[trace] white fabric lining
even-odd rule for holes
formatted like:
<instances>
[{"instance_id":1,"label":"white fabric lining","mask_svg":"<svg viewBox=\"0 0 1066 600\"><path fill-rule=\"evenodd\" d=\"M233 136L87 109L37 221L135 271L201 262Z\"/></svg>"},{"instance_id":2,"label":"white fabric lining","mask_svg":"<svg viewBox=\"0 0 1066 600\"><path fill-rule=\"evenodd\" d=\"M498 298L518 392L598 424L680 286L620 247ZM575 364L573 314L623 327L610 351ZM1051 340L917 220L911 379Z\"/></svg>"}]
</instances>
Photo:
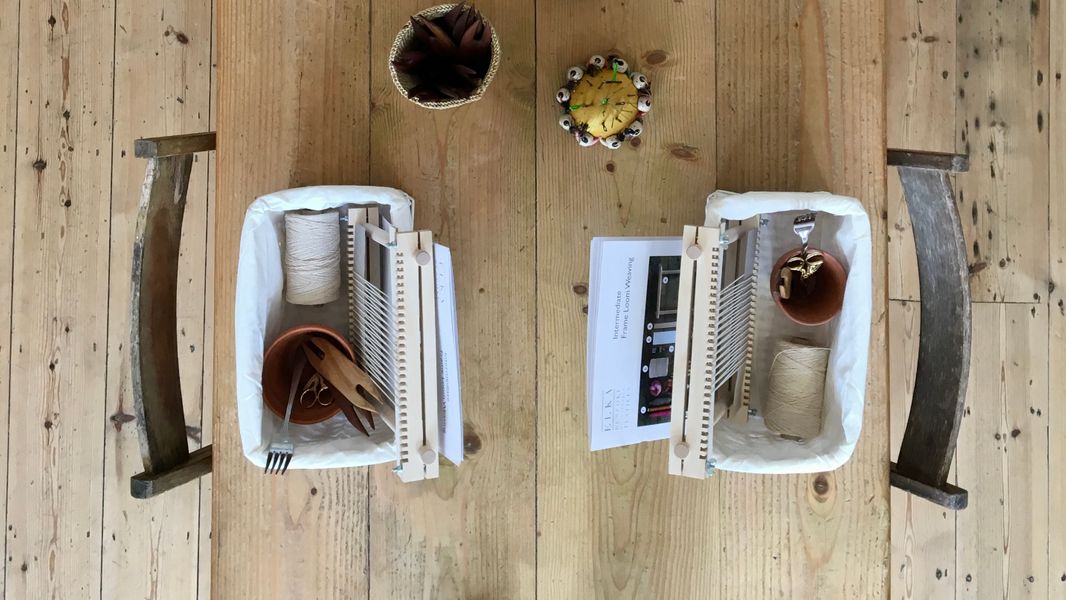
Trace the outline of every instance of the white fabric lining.
<instances>
[{"instance_id":1,"label":"white fabric lining","mask_svg":"<svg viewBox=\"0 0 1066 600\"><path fill-rule=\"evenodd\" d=\"M827 378L822 432L816 438L800 441L784 439L769 431L757 415L744 424L723 418L714 426L712 448L716 468L731 471L773 474L831 471L843 465L852 455L861 431L865 393L872 311L872 252L870 222L865 210L857 199L824 193L756 192L740 194L718 191L708 197L705 212L705 224L716 227L722 219L741 220L760 214L770 218L760 235L760 265L757 282L756 331L751 390L753 407L760 409L765 396L774 340L798 336L831 348ZM791 228L795 215L808 211L819 211L810 245L827 251L839 259L848 271L843 307L836 319L821 327L804 327L791 322L773 303L769 290L770 273L776 258L800 243Z\"/></svg>"}]
</instances>

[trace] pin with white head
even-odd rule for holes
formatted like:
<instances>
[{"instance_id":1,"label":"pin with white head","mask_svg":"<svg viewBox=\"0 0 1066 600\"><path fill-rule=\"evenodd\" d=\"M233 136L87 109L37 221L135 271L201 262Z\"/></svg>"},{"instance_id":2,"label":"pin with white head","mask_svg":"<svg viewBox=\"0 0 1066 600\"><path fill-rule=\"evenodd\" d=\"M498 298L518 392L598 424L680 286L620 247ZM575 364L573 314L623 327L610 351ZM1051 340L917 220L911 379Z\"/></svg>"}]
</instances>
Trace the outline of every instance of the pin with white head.
<instances>
[{"instance_id":1,"label":"pin with white head","mask_svg":"<svg viewBox=\"0 0 1066 600\"><path fill-rule=\"evenodd\" d=\"M567 78L571 81L575 82L580 80L584 75L584 69L579 66L571 66L567 73Z\"/></svg>"},{"instance_id":2,"label":"pin with white head","mask_svg":"<svg viewBox=\"0 0 1066 600\"><path fill-rule=\"evenodd\" d=\"M639 137L642 133L644 129L642 121L638 120L633 121L623 132L629 137Z\"/></svg>"},{"instance_id":3,"label":"pin with white head","mask_svg":"<svg viewBox=\"0 0 1066 600\"><path fill-rule=\"evenodd\" d=\"M643 90L647 88L649 83L647 77L641 73L637 72L630 73L630 77L635 87L639 90Z\"/></svg>"},{"instance_id":4,"label":"pin with white head","mask_svg":"<svg viewBox=\"0 0 1066 600\"><path fill-rule=\"evenodd\" d=\"M626 61L615 56L612 60L612 67L619 73L626 73L628 69L628 65Z\"/></svg>"},{"instance_id":5,"label":"pin with white head","mask_svg":"<svg viewBox=\"0 0 1066 600\"><path fill-rule=\"evenodd\" d=\"M571 115L565 114L560 117L558 122L560 126L565 130L569 131L574 125L574 121Z\"/></svg>"},{"instance_id":6,"label":"pin with white head","mask_svg":"<svg viewBox=\"0 0 1066 600\"><path fill-rule=\"evenodd\" d=\"M595 145L598 141L596 137L587 132L579 132L576 134L576 138L580 146L587 147Z\"/></svg>"},{"instance_id":7,"label":"pin with white head","mask_svg":"<svg viewBox=\"0 0 1066 600\"><path fill-rule=\"evenodd\" d=\"M613 135L602 138L599 140L600 144L612 150L617 149L621 147L623 142L623 136L619 134Z\"/></svg>"},{"instance_id":8,"label":"pin with white head","mask_svg":"<svg viewBox=\"0 0 1066 600\"><path fill-rule=\"evenodd\" d=\"M556 99L559 104L566 105L569 101L571 97L571 92L568 88L564 87L557 91Z\"/></svg>"},{"instance_id":9,"label":"pin with white head","mask_svg":"<svg viewBox=\"0 0 1066 600\"><path fill-rule=\"evenodd\" d=\"M652 106L652 100L650 94L641 94L638 98L637 106L639 111L643 113L649 112Z\"/></svg>"},{"instance_id":10,"label":"pin with white head","mask_svg":"<svg viewBox=\"0 0 1066 600\"><path fill-rule=\"evenodd\" d=\"M600 55L592 55L588 61L588 66L597 69L601 69L605 67L606 61L604 57Z\"/></svg>"}]
</instances>

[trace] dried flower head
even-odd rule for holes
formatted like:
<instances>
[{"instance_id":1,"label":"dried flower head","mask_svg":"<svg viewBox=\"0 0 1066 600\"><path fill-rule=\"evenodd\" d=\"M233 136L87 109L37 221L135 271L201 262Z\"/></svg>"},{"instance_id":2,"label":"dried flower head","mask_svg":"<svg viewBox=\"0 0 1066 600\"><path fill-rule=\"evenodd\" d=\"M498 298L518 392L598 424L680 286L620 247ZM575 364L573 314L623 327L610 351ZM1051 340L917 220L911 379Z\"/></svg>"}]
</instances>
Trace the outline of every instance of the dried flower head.
<instances>
[{"instance_id":1,"label":"dried flower head","mask_svg":"<svg viewBox=\"0 0 1066 600\"><path fill-rule=\"evenodd\" d=\"M414 82L407 93L410 98L423 101L443 101L470 97L486 77L492 58L492 29L477 10L462 1L440 17L429 19L416 15L410 18L414 36L408 46L401 51L393 62L397 71L409 75Z\"/></svg>"}]
</instances>

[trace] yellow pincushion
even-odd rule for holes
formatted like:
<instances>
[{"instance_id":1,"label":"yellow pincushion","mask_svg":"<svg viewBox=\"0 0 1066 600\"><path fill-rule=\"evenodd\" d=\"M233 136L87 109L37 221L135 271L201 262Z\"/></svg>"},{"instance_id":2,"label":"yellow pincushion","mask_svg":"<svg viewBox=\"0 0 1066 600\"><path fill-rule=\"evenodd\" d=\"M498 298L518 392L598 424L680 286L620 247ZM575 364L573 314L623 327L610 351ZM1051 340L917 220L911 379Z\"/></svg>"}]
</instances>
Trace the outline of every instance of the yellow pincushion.
<instances>
[{"instance_id":1,"label":"yellow pincushion","mask_svg":"<svg viewBox=\"0 0 1066 600\"><path fill-rule=\"evenodd\" d=\"M640 136L644 129L643 118L651 108L651 93L650 84L646 76L637 72L630 72L626 61L615 55L608 56L592 55L585 66L571 66L567 72L567 81L556 93L556 101L564 112L559 119L559 125L573 136L581 147L587 147L598 144L613 150L621 147L625 141Z\"/></svg>"},{"instance_id":2,"label":"yellow pincushion","mask_svg":"<svg viewBox=\"0 0 1066 600\"><path fill-rule=\"evenodd\" d=\"M577 123L587 124L588 132L599 139L621 132L635 121L639 113L638 106L638 91L628 74L614 72L609 68L600 70L595 75L586 73L576 85L570 96L570 112Z\"/></svg>"}]
</instances>

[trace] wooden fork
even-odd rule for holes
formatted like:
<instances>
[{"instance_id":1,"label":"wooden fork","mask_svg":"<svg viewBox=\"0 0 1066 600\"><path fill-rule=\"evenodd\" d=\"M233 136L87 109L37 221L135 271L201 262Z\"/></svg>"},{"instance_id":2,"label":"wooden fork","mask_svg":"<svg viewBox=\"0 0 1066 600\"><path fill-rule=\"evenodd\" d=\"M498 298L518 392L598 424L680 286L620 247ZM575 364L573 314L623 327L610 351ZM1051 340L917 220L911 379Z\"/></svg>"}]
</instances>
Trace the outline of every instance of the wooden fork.
<instances>
[{"instance_id":1,"label":"wooden fork","mask_svg":"<svg viewBox=\"0 0 1066 600\"><path fill-rule=\"evenodd\" d=\"M380 415L389 427L395 431L395 413L393 408L367 373L360 368L328 341L313 337L309 339L312 348L305 344L303 349L311 366L331 383L338 392L356 408Z\"/></svg>"}]
</instances>

